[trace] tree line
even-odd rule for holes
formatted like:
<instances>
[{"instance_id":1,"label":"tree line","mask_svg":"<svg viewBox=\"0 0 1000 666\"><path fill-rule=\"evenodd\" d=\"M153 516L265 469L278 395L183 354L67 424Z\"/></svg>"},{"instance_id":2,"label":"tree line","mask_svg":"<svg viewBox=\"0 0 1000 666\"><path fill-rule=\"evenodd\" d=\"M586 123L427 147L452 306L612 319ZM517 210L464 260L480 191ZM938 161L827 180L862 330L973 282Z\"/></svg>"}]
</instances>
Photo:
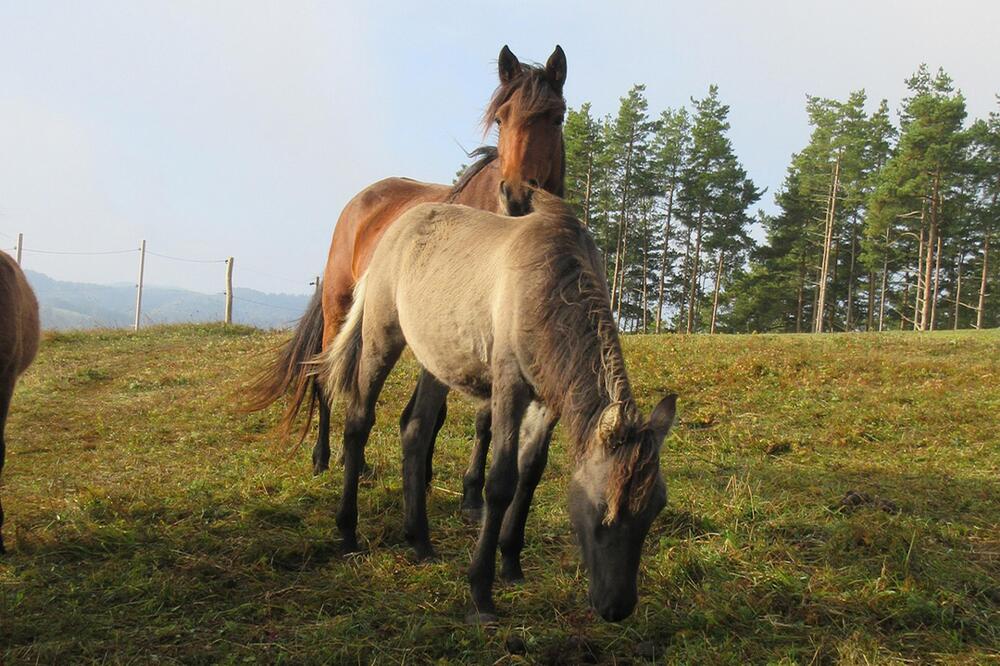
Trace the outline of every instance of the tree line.
<instances>
[{"instance_id":1,"label":"tree line","mask_svg":"<svg viewBox=\"0 0 1000 666\"><path fill-rule=\"evenodd\" d=\"M853 92L844 101L807 96L806 109L812 134L806 146L792 156L784 182L774 195L778 210L773 216L751 211L766 193L749 178L729 141L729 111L715 85L688 106L651 115L642 85L635 85L620 101L617 114L595 118L590 102L568 111L564 131L566 147L566 197L592 231L604 258L613 310L623 331L644 332L804 332L987 327L999 323L997 260L990 256L1000 222L1000 111L968 123L965 100L946 74L923 66L906 81L908 92L894 120L885 99L869 113L865 90ZM755 224L763 230L765 242L757 243L750 232Z\"/></svg>"}]
</instances>

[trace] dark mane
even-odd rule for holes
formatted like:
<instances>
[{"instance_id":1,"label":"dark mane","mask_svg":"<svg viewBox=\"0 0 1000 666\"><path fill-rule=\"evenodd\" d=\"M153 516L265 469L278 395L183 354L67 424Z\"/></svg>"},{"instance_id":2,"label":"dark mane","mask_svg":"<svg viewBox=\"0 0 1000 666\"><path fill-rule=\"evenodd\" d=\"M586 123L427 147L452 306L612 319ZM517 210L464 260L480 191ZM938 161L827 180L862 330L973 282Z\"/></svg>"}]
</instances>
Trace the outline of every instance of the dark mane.
<instances>
[{"instance_id":1,"label":"dark mane","mask_svg":"<svg viewBox=\"0 0 1000 666\"><path fill-rule=\"evenodd\" d=\"M535 260L530 266L538 271L536 307L530 314L526 327L532 333L535 352L532 374L538 383L537 389L547 404L556 406L573 442L575 456L582 457L594 446L601 445L595 435L603 412L610 405L619 404L625 427L620 440L602 443L613 462L608 487L608 510L606 521L611 522L625 506L634 512L644 506L659 471L659 449L652 434L642 427L626 371L617 328L610 307L608 289L596 248L588 230L574 217L566 204L556 197L540 191L535 193L535 213L543 217L536 228L545 227L544 257Z\"/></svg>"},{"instance_id":2,"label":"dark mane","mask_svg":"<svg viewBox=\"0 0 1000 666\"><path fill-rule=\"evenodd\" d=\"M529 115L536 115L565 108L565 101L562 95L554 90L544 67L540 65L521 64L522 73L505 83L501 83L494 92L484 112L482 120L484 135L488 133L492 126L499 108L510 99L519 90L523 92L522 113Z\"/></svg>"},{"instance_id":3,"label":"dark mane","mask_svg":"<svg viewBox=\"0 0 1000 666\"><path fill-rule=\"evenodd\" d=\"M469 158L480 158L468 166L452 187L448 197L445 201L447 203L453 203L456 197L460 194L473 178L498 157L498 152L496 146L482 146L467 154Z\"/></svg>"},{"instance_id":4,"label":"dark mane","mask_svg":"<svg viewBox=\"0 0 1000 666\"><path fill-rule=\"evenodd\" d=\"M585 455L602 410L612 403L620 403L634 416L636 410L622 355L617 328L610 307L608 289L594 243L589 232L574 216L562 200L537 190L534 196L535 214L546 218L536 225L545 239L538 244L546 249L531 265L537 276L532 287L537 305L527 323L536 344L535 363L532 370L543 398L549 405L559 405L560 416L577 448L576 455Z\"/></svg>"}]
</instances>

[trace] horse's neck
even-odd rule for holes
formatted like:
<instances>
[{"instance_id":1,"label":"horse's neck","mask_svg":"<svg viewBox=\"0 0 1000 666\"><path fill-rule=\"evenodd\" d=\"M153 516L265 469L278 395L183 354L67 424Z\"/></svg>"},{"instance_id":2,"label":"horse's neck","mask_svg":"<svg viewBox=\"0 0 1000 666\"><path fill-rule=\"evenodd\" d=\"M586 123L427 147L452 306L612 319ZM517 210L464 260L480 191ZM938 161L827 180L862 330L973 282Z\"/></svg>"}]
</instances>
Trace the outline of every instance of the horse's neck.
<instances>
[{"instance_id":1,"label":"horse's neck","mask_svg":"<svg viewBox=\"0 0 1000 666\"><path fill-rule=\"evenodd\" d=\"M498 194L500 179L500 173L497 160L493 160L474 175L453 200L454 203L465 205L494 213L502 213Z\"/></svg>"}]
</instances>

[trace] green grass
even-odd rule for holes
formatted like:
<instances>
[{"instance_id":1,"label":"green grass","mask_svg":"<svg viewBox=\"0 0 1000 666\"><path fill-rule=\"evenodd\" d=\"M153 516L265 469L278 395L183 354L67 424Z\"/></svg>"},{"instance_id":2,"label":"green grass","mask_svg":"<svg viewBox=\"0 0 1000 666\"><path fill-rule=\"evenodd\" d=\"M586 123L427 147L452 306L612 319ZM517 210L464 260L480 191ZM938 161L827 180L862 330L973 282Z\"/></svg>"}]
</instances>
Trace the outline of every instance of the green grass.
<instances>
[{"instance_id":1,"label":"green grass","mask_svg":"<svg viewBox=\"0 0 1000 666\"><path fill-rule=\"evenodd\" d=\"M247 417L233 413L233 395L281 336L242 328L183 326L124 332L49 335L16 395L2 489L10 553L0 561L0 663L495 663L641 662L640 653L673 663L981 663L1000 658L1000 336L997 332L800 336L645 336L624 340L635 393L646 411L668 390L680 394L680 421L664 447L663 465L671 504L654 524L642 565L640 605L632 618L618 625L603 623L586 608L586 583L564 508L571 465L560 430L528 524L523 586L497 586L501 626L485 630L462 624L468 596L464 577L476 532L458 513L460 482L474 430L474 404L455 397L439 443L429 512L439 561L416 565L402 536L400 460L396 421L416 377L409 359L389 379L368 450L375 475L362 487L360 532L366 552L346 558L337 553L333 515L339 498L339 472L312 478L307 446L292 452L274 440L279 408ZM879 501L853 507L839 506L850 489ZM504 641L513 634L527 643L526 656L509 656Z\"/></svg>"}]
</instances>

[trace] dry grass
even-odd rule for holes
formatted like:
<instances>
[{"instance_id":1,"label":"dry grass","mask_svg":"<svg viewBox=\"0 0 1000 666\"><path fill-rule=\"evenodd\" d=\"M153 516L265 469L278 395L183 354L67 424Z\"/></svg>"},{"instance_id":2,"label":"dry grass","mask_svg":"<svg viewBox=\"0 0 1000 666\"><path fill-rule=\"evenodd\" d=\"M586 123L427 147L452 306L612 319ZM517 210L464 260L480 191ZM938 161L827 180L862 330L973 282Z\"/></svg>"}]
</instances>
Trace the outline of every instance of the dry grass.
<instances>
[{"instance_id":1,"label":"dry grass","mask_svg":"<svg viewBox=\"0 0 1000 666\"><path fill-rule=\"evenodd\" d=\"M639 400L647 411L667 390L680 393L680 424L667 442L663 465L671 493L670 506L654 525L644 561L640 605L634 617L619 625L604 624L586 609L586 585L563 506L569 461L560 431L529 522L525 586L497 588L503 624L491 631L464 626L465 572L476 529L459 518L457 493L474 429L473 404L456 398L439 442L430 512L439 561L414 565L403 539L396 421L416 375L410 360L391 376L368 453L376 474L362 488L360 532L368 551L345 559L337 553L333 515L339 495L338 475L310 476L307 449L290 453L273 442L278 409L246 418L233 413L232 394L282 336L239 328L183 326L139 333L110 332L51 335L19 390L8 432L10 446L2 488L10 552L0 563L0 663L250 663L492 662L625 663L648 657L678 663L977 663L999 659L1000 621L1000 337L997 332L879 335L634 337L626 339L626 357ZM510 634L525 639L527 656L510 656L504 644ZM862 499L840 504L849 489Z\"/></svg>"}]
</instances>

